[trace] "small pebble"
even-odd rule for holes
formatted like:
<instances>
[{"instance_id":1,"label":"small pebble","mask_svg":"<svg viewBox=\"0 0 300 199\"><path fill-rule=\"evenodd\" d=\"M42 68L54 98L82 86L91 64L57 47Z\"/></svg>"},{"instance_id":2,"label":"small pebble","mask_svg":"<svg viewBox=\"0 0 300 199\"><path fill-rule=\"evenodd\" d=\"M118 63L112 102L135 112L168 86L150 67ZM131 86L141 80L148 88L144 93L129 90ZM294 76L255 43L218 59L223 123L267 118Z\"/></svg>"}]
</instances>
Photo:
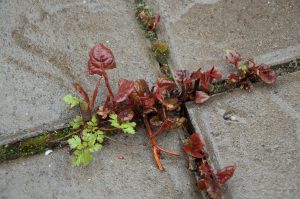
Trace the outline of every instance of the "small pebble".
<instances>
[{"instance_id":1,"label":"small pebble","mask_svg":"<svg viewBox=\"0 0 300 199\"><path fill-rule=\"evenodd\" d=\"M47 156L54 151L52 150L48 150L45 152L45 156Z\"/></svg>"}]
</instances>

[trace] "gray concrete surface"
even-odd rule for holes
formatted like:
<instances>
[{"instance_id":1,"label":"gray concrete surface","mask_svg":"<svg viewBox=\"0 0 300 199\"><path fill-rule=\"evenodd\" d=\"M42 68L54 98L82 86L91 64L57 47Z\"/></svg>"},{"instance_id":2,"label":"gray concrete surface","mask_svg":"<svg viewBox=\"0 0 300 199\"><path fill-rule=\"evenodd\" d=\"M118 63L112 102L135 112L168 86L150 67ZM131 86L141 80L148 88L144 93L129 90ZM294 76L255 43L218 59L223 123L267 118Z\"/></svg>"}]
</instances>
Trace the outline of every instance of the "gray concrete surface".
<instances>
[{"instance_id":1,"label":"gray concrete surface","mask_svg":"<svg viewBox=\"0 0 300 199\"><path fill-rule=\"evenodd\" d=\"M56 150L47 157L43 154L0 164L0 198L3 199L50 199L54 198L65 199L70 198L74 199L81 198L109 198L116 199L127 198L138 199L147 198L178 199L187 198L185 199L201 198L197 189L195 179L192 174L187 169L187 161L185 157L179 158L166 155L162 161L167 171L161 172L157 169L152 154L151 146L143 146L148 137L145 131L141 129L133 136L120 135L113 137L126 143L130 146L121 145L120 143L112 142L107 143L99 153L96 153L94 161L88 166L76 168L72 167L70 163L70 157L67 150ZM167 149L182 153L180 136L182 132L178 131L172 131L159 138L159 143ZM125 159L119 159L122 155Z\"/></svg>"},{"instance_id":2,"label":"gray concrete surface","mask_svg":"<svg viewBox=\"0 0 300 199\"><path fill-rule=\"evenodd\" d=\"M236 164L237 167L236 172L232 179L227 183L226 198L261 199L289 198L295 199L300 197L300 147L299 143L300 137L300 72L296 72L283 77L279 77L277 82L271 86L263 84L256 84L253 92L249 93L245 91L237 89L232 92L221 94L213 97L208 101L202 105L187 104L187 106L192 122L196 129L203 137L207 144L207 149L216 168L223 167L230 164ZM224 120L223 115L227 112L231 112L231 120Z\"/></svg>"},{"instance_id":3,"label":"gray concrete surface","mask_svg":"<svg viewBox=\"0 0 300 199\"><path fill-rule=\"evenodd\" d=\"M117 1L111 0L107 1L71 0L67 1L55 0L30 0L26 1L18 0L2 0L0 4L0 102L0 143L2 144L16 137L29 136L47 130L63 127L70 114L65 111L65 105L62 101L62 97L69 93L74 93L72 82L79 82L91 92L96 83L96 78L85 74L89 49L100 41L111 48L116 58L117 68L109 72L111 85L116 85L119 77L133 79L144 78L151 82L155 81L159 68L147 48L150 44L146 40L134 16L134 1ZM105 94L103 85L99 95L104 99Z\"/></svg>"},{"instance_id":4,"label":"gray concrete surface","mask_svg":"<svg viewBox=\"0 0 300 199\"><path fill-rule=\"evenodd\" d=\"M225 72L227 63L224 57L226 49L235 49L243 55L251 57L257 57L258 61L269 62L270 64L281 63L300 56L300 1L298 0L230 0L177 0L155 1L148 0L147 2L153 7L156 12L161 14L161 24L159 27L159 36L167 40L170 45L173 68L183 68L193 70L200 68L206 69L212 65L214 65ZM276 53L280 55L274 58L274 57Z\"/></svg>"}]
</instances>

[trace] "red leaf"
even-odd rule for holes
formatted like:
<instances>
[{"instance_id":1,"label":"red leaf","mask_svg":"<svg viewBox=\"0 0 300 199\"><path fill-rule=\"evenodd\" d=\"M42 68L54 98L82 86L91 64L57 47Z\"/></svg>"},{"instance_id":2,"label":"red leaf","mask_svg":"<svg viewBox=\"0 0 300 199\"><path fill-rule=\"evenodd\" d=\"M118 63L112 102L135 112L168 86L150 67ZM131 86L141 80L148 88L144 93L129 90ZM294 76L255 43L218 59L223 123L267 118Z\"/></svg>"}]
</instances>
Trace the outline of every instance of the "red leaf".
<instances>
[{"instance_id":1,"label":"red leaf","mask_svg":"<svg viewBox=\"0 0 300 199\"><path fill-rule=\"evenodd\" d=\"M200 78L201 82L201 86L204 91L208 91L209 89L209 84L210 84L208 75L206 74L208 73L204 73L202 74L201 74Z\"/></svg>"},{"instance_id":2,"label":"red leaf","mask_svg":"<svg viewBox=\"0 0 300 199\"><path fill-rule=\"evenodd\" d=\"M95 74L98 74L102 70L111 69L115 68L116 66L115 59L113 54L111 50L106 47L102 44L101 43L97 45L90 50L89 57L90 57L88 65L89 71L94 71L94 74L97 70L98 73ZM98 70L95 68L100 68Z\"/></svg>"},{"instance_id":3,"label":"red leaf","mask_svg":"<svg viewBox=\"0 0 300 199\"><path fill-rule=\"evenodd\" d=\"M199 167L199 169L202 175L211 175L213 171L211 166L206 162L204 163L202 163Z\"/></svg>"},{"instance_id":4,"label":"red leaf","mask_svg":"<svg viewBox=\"0 0 300 199\"><path fill-rule=\"evenodd\" d=\"M206 93L202 91L196 91L195 96L195 102L199 104L203 103L209 99L209 95Z\"/></svg>"},{"instance_id":5,"label":"red leaf","mask_svg":"<svg viewBox=\"0 0 300 199\"><path fill-rule=\"evenodd\" d=\"M127 99L129 95L133 92L134 88L134 82L129 80L124 79L120 78L118 84L119 88L118 89L118 93L115 99L116 103L117 101L118 103L123 101Z\"/></svg>"},{"instance_id":6,"label":"red leaf","mask_svg":"<svg viewBox=\"0 0 300 199\"><path fill-rule=\"evenodd\" d=\"M166 107L168 111L172 111L177 109L180 105L180 101L179 103L178 98L167 98L163 101L165 101L165 104L164 104Z\"/></svg>"},{"instance_id":7,"label":"red leaf","mask_svg":"<svg viewBox=\"0 0 300 199\"><path fill-rule=\"evenodd\" d=\"M235 67L239 66L238 65L238 62L242 60L242 58L240 54L233 50L226 50L226 57L227 61L233 65Z\"/></svg>"},{"instance_id":8,"label":"red leaf","mask_svg":"<svg viewBox=\"0 0 300 199\"><path fill-rule=\"evenodd\" d=\"M211 80L212 81L213 79L220 80L222 79L222 75L220 70L219 69L215 69L215 67L213 66L206 72Z\"/></svg>"},{"instance_id":9,"label":"red leaf","mask_svg":"<svg viewBox=\"0 0 300 199\"><path fill-rule=\"evenodd\" d=\"M151 97L147 96L143 97L140 97L140 101L142 106L145 108L152 108L155 104L155 99Z\"/></svg>"},{"instance_id":10,"label":"red leaf","mask_svg":"<svg viewBox=\"0 0 300 199\"><path fill-rule=\"evenodd\" d=\"M74 87L80 94L88 105L90 104L89 96L88 95L84 89L79 85L81 84L75 83L73 85Z\"/></svg>"},{"instance_id":11,"label":"red leaf","mask_svg":"<svg viewBox=\"0 0 300 199\"><path fill-rule=\"evenodd\" d=\"M151 136L151 138L155 137L161 134L162 133L171 126L174 122L175 121L171 121L173 120L167 118L162 124L158 130Z\"/></svg>"},{"instance_id":12,"label":"red leaf","mask_svg":"<svg viewBox=\"0 0 300 199\"><path fill-rule=\"evenodd\" d=\"M118 122L121 123L125 122L130 121L133 119L135 114L134 113L131 109L126 109L128 110L125 110L119 113L118 114L117 119L118 117Z\"/></svg>"},{"instance_id":13,"label":"red leaf","mask_svg":"<svg viewBox=\"0 0 300 199\"><path fill-rule=\"evenodd\" d=\"M231 83L237 83L239 80L239 76L238 76L234 73L233 72L229 72L226 78L227 81Z\"/></svg>"},{"instance_id":14,"label":"red leaf","mask_svg":"<svg viewBox=\"0 0 300 199\"><path fill-rule=\"evenodd\" d=\"M202 152L204 145L204 143L200 137L197 133L193 133L190 137L188 142L183 146L183 150L189 155L196 158L202 158L204 157L204 153Z\"/></svg>"},{"instance_id":15,"label":"red leaf","mask_svg":"<svg viewBox=\"0 0 300 199\"><path fill-rule=\"evenodd\" d=\"M148 30L151 31L152 31L157 27L157 23L158 24L160 20L160 16L159 15L155 17L148 16L145 12L144 10L140 12L138 16L140 18L144 25L146 25L151 24L148 26Z\"/></svg>"},{"instance_id":16,"label":"red leaf","mask_svg":"<svg viewBox=\"0 0 300 199\"><path fill-rule=\"evenodd\" d=\"M201 189L199 190L203 192L207 190L207 188L206 183L204 179L202 179L197 182L198 188Z\"/></svg>"},{"instance_id":17,"label":"red leaf","mask_svg":"<svg viewBox=\"0 0 300 199\"><path fill-rule=\"evenodd\" d=\"M167 90L172 88L176 86L175 82L172 80L166 77L161 77L159 78L158 78L157 82L157 86L162 90Z\"/></svg>"},{"instance_id":18,"label":"red leaf","mask_svg":"<svg viewBox=\"0 0 300 199\"><path fill-rule=\"evenodd\" d=\"M92 109L89 97L85 90L77 83L74 83L73 85L74 87L80 94L83 98L85 102L86 102L88 106L88 109L87 112L88 110L89 120L92 116Z\"/></svg>"},{"instance_id":19,"label":"red leaf","mask_svg":"<svg viewBox=\"0 0 300 199\"><path fill-rule=\"evenodd\" d=\"M95 108L94 107L95 102L98 92L100 84L100 78L97 83L93 93L91 105L91 109Z\"/></svg>"},{"instance_id":20,"label":"red leaf","mask_svg":"<svg viewBox=\"0 0 300 199\"><path fill-rule=\"evenodd\" d=\"M175 72L176 80L182 82L185 80L189 79L190 78L190 74L188 70L176 70Z\"/></svg>"},{"instance_id":21,"label":"red leaf","mask_svg":"<svg viewBox=\"0 0 300 199\"><path fill-rule=\"evenodd\" d=\"M156 16L150 27L149 26L148 30L152 31L156 28L158 23L159 23L160 19L160 16L158 16L160 15Z\"/></svg>"},{"instance_id":22,"label":"red leaf","mask_svg":"<svg viewBox=\"0 0 300 199\"><path fill-rule=\"evenodd\" d=\"M219 184L223 184L230 179L233 175L235 171L235 168L237 168L233 165L229 166L228 166L217 172L216 177L217 175L217 180Z\"/></svg>"},{"instance_id":23,"label":"red leaf","mask_svg":"<svg viewBox=\"0 0 300 199\"><path fill-rule=\"evenodd\" d=\"M150 94L150 90L147 82L143 79L138 79L140 80L136 80L134 83L134 86L135 90L137 93L137 95L142 96L146 96Z\"/></svg>"},{"instance_id":24,"label":"red leaf","mask_svg":"<svg viewBox=\"0 0 300 199\"><path fill-rule=\"evenodd\" d=\"M257 70L256 71L257 75L261 78L260 79L266 83L270 84L274 83L275 79L276 81L276 76L275 72L271 69L269 65L263 64L261 65L259 65Z\"/></svg>"}]
</instances>

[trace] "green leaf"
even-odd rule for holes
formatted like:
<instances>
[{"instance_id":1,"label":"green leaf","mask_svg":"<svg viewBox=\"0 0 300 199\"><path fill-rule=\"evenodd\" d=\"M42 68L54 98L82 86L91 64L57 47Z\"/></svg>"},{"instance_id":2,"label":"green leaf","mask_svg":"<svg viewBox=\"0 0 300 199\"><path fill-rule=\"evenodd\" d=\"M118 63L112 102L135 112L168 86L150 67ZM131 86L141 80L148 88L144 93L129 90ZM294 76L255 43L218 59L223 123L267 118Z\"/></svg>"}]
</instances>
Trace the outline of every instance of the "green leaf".
<instances>
[{"instance_id":1,"label":"green leaf","mask_svg":"<svg viewBox=\"0 0 300 199\"><path fill-rule=\"evenodd\" d=\"M84 123L83 122L83 118L81 116L77 116L73 119L74 120L69 123L72 128L72 129L76 130L80 128Z\"/></svg>"},{"instance_id":2,"label":"green leaf","mask_svg":"<svg viewBox=\"0 0 300 199\"><path fill-rule=\"evenodd\" d=\"M127 123L123 123L121 126L121 127L123 131L124 132L129 134L133 134L135 133L135 129L133 128L137 125L136 124L135 122L125 122Z\"/></svg>"},{"instance_id":3,"label":"green leaf","mask_svg":"<svg viewBox=\"0 0 300 199\"><path fill-rule=\"evenodd\" d=\"M109 117L113 120L117 120L117 114L110 114Z\"/></svg>"},{"instance_id":4,"label":"green leaf","mask_svg":"<svg viewBox=\"0 0 300 199\"><path fill-rule=\"evenodd\" d=\"M72 108L79 104L82 100L76 97L74 97L70 94L69 94L65 96L64 95L63 99L70 107L71 108Z\"/></svg>"},{"instance_id":5,"label":"green leaf","mask_svg":"<svg viewBox=\"0 0 300 199\"><path fill-rule=\"evenodd\" d=\"M123 130L124 133L133 134L135 133L135 129L134 128L136 127L136 123L134 122L125 122L121 124L119 124L117 120L117 116L116 114L112 114L108 117L112 118L109 120L111 122L111 126L118 128Z\"/></svg>"},{"instance_id":6,"label":"green leaf","mask_svg":"<svg viewBox=\"0 0 300 199\"><path fill-rule=\"evenodd\" d=\"M97 141L100 143L102 143L104 139L104 137L105 137L103 132L99 130L96 132L97 137Z\"/></svg>"},{"instance_id":7,"label":"green leaf","mask_svg":"<svg viewBox=\"0 0 300 199\"><path fill-rule=\"evenodd\" d=\"M84 151L82 155L81 156L81 161L84 166L88 165L93 159L93 157L89 151Z\"/></svg>"},{"instance_id":8,"label":"green leaf","mask_svg":"<svg viewBox=\"0 0 300 199\"><path fill-rule=\"evenodd\" d=\"M79 136L76 135L72 137L73 138L68 139L68 144L69 144L71 149L74 149L81 145L81 140Z\"/></svg>"},{"instance_id":9,"label":"green leaf","mask_svg":"<svg viewBox=\"0 0 300 199\"><path fill-rule=\"evenodd\" d=\"M98 121L95 115L93 115L92 119L88 122L87 123L87 124L89 128L93 129L93 128L98 126Z\"/></svg>"}]
</instances>

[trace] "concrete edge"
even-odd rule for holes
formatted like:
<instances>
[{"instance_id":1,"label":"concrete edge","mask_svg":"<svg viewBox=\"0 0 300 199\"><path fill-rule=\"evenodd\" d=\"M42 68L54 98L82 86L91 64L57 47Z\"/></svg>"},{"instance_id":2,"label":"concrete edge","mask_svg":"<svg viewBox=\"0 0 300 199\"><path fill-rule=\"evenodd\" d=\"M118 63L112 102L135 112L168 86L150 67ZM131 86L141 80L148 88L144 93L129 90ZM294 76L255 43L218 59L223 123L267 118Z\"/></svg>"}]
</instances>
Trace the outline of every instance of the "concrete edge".
<instances>
[{"instance_id":1,"label":"concrete edge","mask_svg":"<svg viewBox=\"0 0 300 199\"><path fill-rule=\"evenodd\" d=\"M271 65L275 65L285 63L291 61L295 59L300 58L300 44L295 45L297 46L292 46L287 48L274 51L270 53L263 54L263 55L255 57L254 59L258 64L263 63Z\"/></svg>"}]
</instances>

